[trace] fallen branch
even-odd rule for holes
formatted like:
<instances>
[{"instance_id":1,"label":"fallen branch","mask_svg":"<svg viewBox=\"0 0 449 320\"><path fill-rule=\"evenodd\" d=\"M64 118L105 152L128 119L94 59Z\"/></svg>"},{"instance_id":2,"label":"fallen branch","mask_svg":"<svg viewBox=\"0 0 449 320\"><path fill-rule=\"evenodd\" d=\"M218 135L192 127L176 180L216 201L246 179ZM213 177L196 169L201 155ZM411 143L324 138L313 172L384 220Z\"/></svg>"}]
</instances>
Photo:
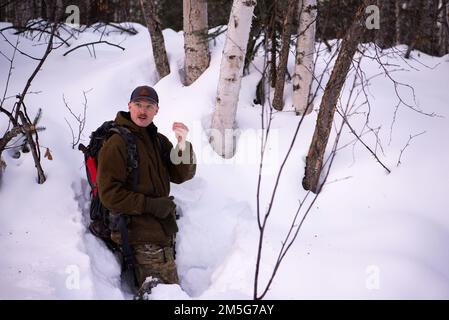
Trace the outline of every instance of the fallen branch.
<instances>
[{"instance_id":1,"label":"fallen branch","mask_svg":"<svg viewBox=\"0 0 449 320\"><path fill-rule=\"evenodd\" d=\"M33 157L38 174L38 184L42 184L46 181L46 177L43 171L38 154L36 145L33 139L32 135L30 131L25 131L24 133L27 139L27 143L29 144ZM26 124L27 120L22 112L18 112L22 122Z\"/></svg>"},{"instance_id":2,"label":"fallen branch","mask_svg":"<svg viewBox=\"0 0 449 320\"><path fill-rule=\"evenodd\" d=\"M118 45L111 43L107 41L102 40L102 41L91 42L89 43L83 44L69 50L62 55L65 56L74 51L82 47L91 45L94 46L96 44L104 43L121 49L124 50L126 49Z\"/></svg>"},{"instance_id":3,"label":"fallen branch","mask_svg":"<svg viewBox=\"0 0 449 320\"><path fill-rule=\"evenodd\" d=\"M107 25L111 26L118 29L119 30L123 31L121 32L126 32L132 35L136 35L138 33L136 29L135 28L131 26L128 28L123 27L119 25L116 25L112 23L107 23Z\"/></svg>"}]
</instances>

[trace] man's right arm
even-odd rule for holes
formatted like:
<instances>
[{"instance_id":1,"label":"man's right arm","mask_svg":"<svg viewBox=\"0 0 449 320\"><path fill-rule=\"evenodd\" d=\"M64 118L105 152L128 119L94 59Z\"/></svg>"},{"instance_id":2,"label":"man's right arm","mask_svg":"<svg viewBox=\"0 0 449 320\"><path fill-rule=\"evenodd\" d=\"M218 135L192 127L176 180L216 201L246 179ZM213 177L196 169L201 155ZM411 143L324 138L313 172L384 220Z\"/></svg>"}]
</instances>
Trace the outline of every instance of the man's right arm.
<instances>
[{"instance_id":1,"label":"man's right arm","mask_svg":"<svg viewBox=\"0 0 449 320\"><path fill-rule=\"evenodd\" d=\"M98 159L98 163L97 180L100 199L104 206L113 212L118 213L122 213L130 215L139 215L143 213L145 209L145 195L129 190L126 184L127 178L126 168L127 152L125 143L121 137L117 134L110 137L101 150Z\"/></svg>"}]
</instances>

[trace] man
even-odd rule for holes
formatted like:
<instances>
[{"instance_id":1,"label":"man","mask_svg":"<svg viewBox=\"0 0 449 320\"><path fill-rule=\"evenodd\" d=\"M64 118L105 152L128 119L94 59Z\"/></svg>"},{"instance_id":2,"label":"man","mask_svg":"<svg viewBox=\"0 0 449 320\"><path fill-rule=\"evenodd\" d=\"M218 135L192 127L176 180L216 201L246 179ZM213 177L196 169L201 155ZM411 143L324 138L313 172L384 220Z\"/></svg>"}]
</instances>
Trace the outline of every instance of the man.
<instances>
[{"instance_id":1,"label":"man","mask_svg":"<svg viewBox=\"0 0 449 320\"><path fill-rule=\"evenodd\" d=\"M138 163L137 182L134 175L126 173L127 146L124 140L119 134L115 134L109 138L102 148L98 158L98 168L97 179L100 198L104 206L110 210L113 215L123 214L130 218L127 225L129 243L133 253L135 275L140 286L139 295L151 291L151 287L160 283L174 284L179 282L174 256L174 236L178 230L176 222L175 205L173 197L169 197L170 189L170 182L178 184L193 178L196 170L195 157L192 146L186 139L188 128L183 123L174 122L172 127L178 142L175 149L167 137L158 132L153 120L159 109L159 100L156 91L148 86L140 86L133 91L128 106L129 112L118 112L115 120L117 124L129 130L133 136L137 147ZM111 239L122 246L120 232L112 231ZM183 161L171 161L175 156L182 157ZM145 282L147 277L152 277L153 282Z\"/></svg>"}]
</instances>

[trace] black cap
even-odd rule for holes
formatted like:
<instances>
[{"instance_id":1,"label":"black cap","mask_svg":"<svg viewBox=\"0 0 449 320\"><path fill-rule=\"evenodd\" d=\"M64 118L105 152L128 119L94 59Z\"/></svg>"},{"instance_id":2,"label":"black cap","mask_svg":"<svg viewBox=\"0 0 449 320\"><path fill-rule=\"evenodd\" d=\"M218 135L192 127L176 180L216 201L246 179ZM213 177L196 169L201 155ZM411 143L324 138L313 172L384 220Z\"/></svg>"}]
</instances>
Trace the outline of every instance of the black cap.
<instances>
[{"instance_id":1,"label":"black cap","mask_svg":"<svg viewBox=\"0 0 449 320\"><path fill-rule=\"evenodd\" d=\"M130 102L143 99L146 100L153 102L157 104L159 103L159 101L158 96L156 92L152 87L146 86L140 86L136 88L135 88L132 93L130 98Z\"/></svg>"}]
</instances>

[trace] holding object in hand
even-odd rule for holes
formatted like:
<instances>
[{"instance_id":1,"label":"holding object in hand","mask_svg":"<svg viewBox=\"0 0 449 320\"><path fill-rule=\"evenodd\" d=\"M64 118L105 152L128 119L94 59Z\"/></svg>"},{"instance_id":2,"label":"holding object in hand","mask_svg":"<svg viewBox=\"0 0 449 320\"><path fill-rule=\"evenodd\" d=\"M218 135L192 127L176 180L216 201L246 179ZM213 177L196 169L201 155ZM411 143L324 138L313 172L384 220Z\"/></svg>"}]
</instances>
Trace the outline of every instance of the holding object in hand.
<instances>
[{"instance_id":1,"label":"holding object in hand","mask_svg":"<svg viewBox=\"0 0 449 320\"><path fill-rule=\"evenodd\" d=\"M187 126L184 124L180 122L174 122L172 128L172 129L174 132L178 142L179 149L182 151L184 151L186 146L186 137L188 133L189 130Z\"/></svg>"}]
</instances>

